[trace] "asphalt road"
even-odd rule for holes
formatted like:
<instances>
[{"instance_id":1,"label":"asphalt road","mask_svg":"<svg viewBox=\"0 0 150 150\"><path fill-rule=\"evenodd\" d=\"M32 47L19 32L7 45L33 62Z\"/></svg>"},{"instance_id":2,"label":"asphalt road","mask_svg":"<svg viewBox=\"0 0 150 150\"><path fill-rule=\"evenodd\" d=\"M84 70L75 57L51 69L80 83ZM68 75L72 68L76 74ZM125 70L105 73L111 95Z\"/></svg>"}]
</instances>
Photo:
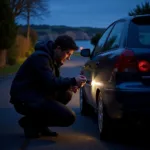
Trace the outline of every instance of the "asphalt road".
<instances>
[{"instance_id":1,"label":"asphalt road","mask_svg":"<svg viewBox=\"0 0 150 150\"><path fill-rule=\"evenodd\" d=\"M10 77L4 81L0 83L0 119L1 117L0 124L0 150L58 150L139 150L150 149L149 142L149 135L145 129L144 133L141 129L142 128L122 129L117 128L117 132L112 133L112 138L108 141L101 141L99 138L97 123L95 117L86 117L80 115L79 106L79 93L74 94L72 101L67 106L71 108L76 112L76 117L77 117L76 121L72 126L63 128L52 128L52 130L57 131L60 135L56 138L47 138L43 137L39 139L32 140L28 140L24 139L23 133L22 129L18 126L17 121L20 117L14 110L12 106L9 103L9 91L11 83L13 77ZM80 66L83 65L86 59L79 57L72 57L72 59L69 63L68 61L61 70L63 76L74 77L72 76L78 75L80 70Z\"/></svg>"}]
</instances>

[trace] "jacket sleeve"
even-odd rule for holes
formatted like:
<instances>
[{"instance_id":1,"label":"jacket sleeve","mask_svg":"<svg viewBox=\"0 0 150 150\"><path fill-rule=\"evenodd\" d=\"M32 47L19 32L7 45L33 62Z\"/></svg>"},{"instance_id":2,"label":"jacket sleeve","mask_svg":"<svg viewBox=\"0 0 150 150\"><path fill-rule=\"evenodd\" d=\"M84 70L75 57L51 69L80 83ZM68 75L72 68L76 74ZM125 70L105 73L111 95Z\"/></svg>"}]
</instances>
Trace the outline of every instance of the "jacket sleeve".
<instances>
[{"instance_id":1,"label":"jacket sleeve","mask_svg":"<svg viewBox=\"0 0 150 150\"><path fill-rule=\"evenodd\" d=\"M31 67L37 76L40 81L41 79L43 86L44 84L44 88L56 90L62 90L60 89L68 90L71 86L75 86L76 85L76 81L75 78L71 78L55 77L55 75L54 75L51 67L50 66L49 57L45 55L34 55L33 59L32 57L32 63L31 61L32 66L33 67Z\"/></svg>"}]
</instances>

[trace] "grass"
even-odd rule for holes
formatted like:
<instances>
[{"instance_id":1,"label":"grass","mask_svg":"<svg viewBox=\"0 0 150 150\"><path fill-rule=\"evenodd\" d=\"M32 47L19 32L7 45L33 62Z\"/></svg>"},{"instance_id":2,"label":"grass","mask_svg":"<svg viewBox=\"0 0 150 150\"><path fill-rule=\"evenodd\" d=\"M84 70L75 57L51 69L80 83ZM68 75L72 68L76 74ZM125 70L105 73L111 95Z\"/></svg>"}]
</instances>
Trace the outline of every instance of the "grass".
<instances>
[{"instance_id":1,"label":"grass","mask_svg":"<svg viewBox=\"0 0 150 150\"><path fill-rule=\"evenodd\" d=\"M7 65L1 68L0 69L0 76L6 76L10 74L16 73L20 67L22 63L27 59L25 58L20 58L19 60L18 58L18 63L17 63L14 65Z\"/></svg>"},{"instance_id":2,"label":"grass","mask_svg":"<svg viewBox=\"0 0 150 150\"><path fill-rule=\"evenodd\" d=\"M7 76L7 75L15 73L19 68L21 64L19 63L11 66L9 65L4 66L6 67L0 68L0 76Z\"/></svg>"}]
</instances>

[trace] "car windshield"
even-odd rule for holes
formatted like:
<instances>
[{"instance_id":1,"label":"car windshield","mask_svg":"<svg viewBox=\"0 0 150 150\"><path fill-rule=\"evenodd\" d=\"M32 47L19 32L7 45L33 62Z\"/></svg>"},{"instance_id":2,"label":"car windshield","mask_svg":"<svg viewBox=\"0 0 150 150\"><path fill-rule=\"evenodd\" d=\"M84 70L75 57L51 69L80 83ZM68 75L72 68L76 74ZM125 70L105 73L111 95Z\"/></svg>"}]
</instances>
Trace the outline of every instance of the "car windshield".
<instances>
[{"instance_id":1,"label":"car windshield","mask_svg":"<svg viewBox=\"0 0 150 150\"><path fill-rule=\"evenodd\" d=\"M137 18L132 21L129 28L128 42L127 43L128 47L133 48L150 48L150 17L140 17L142 18Z\"/></svg>"}]
</instances>

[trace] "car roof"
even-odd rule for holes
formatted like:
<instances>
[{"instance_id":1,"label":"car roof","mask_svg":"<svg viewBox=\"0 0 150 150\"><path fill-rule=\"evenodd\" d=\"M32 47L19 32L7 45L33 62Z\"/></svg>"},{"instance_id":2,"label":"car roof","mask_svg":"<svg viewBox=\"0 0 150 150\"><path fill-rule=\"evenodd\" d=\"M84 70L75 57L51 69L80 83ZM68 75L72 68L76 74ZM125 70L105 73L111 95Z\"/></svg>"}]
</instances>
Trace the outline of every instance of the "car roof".
<instances>
[{"instance_id":1,"label":"car roof","mask_svg":"<svg viewBox=\"0 0 150 150\"><path fill-rule=\"evenodd\" d=\"M123 17L115 21L124 20L130 21L136 18L146 17L150 17L150 14L145 14L147 15L139 15L131 16Z\"/></svg>"},{"instance_id":2,"label":"car roof","mask_svg":"<svg viewBox=\"0 0 150 150\"><path fill-rule=\"evenodd\" d=\"M113 24L122 20L126 20L129 24L133 19L144 17L150 17L150 14L145 14L147 15L141 15L129 16L123 17L116 20L115 20L108 25L106 29L108 28Z\"/></svg>"}]
</instances>

